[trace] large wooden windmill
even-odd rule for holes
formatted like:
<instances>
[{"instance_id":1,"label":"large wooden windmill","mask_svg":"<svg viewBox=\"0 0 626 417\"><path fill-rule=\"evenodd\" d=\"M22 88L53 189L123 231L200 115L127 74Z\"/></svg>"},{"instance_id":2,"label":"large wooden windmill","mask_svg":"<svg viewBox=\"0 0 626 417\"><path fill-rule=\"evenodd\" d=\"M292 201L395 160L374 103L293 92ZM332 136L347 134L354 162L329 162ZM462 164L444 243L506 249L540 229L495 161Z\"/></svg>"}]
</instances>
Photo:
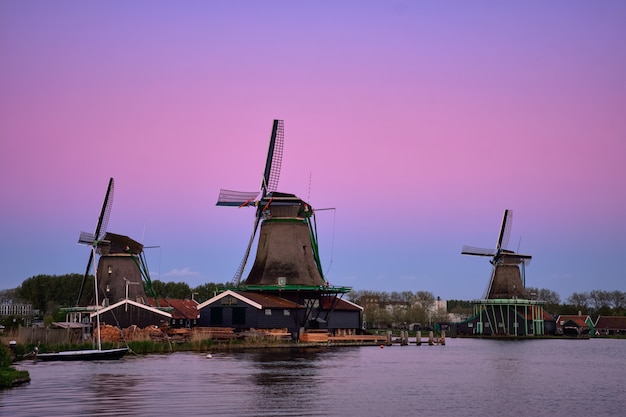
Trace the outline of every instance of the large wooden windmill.
<instances>
[{"instance_id":1,"label":"large wooden windmill","mask_svg":"<svg viewBox=\"0 0 626 417\"><path fill-rule=\"evenodd\" d=\"M260 225L260 230L256 256L253 266L243 284L247 286L326 286L319 259L314 211L310 205L293 194L278 192L276 190L278 184L283 153L284 133L284 124L282 120L274 120L266 163L259 192L243 192L221 189L217 206L255 207L255 217L253 229L244 257L232 281L237 286L242 285L241 279L250 254L251 248Z\"/></svg>"},{"instance_id":2,"label":"large wooden windmill","mask_svg":"<svg viewBox=\"0 0 626 417\"><path fill-rule=\"evenodd\" d=\"M519 254L507 249L511 231L512 219L512 211L505 210L495 250L468 246L464 246L461 254L479 256L487 256L493 258L489 261L493 266L491 277L484 299L528 298L524 281L525 267L530 261L532 257L528 255Z\"/></svg>"},{"instance_id":3,"label":"large wooden windmill","mask_svg":"<svg viewBox=\"0 0 626 417\"><path fill-rule=\"evenodd\" d=\"M334 287L329 285L322 271L318 249L315 212L309 204L293 194L277 191L283 153L284 133L284 124L282 120L274 120L267 157L259 191L253 192L243 192L221 189L217 206L255 207L253 230L242 261L233 278L234 291L258 293L274 297L277 305L286 300L301 306L291 314L296 328L322 327L321 323L327 323L337 301L343 295L351 290L346 287ZM253 265L246 278L241 280L258 230L258 237L256 255Z\"/></svg>"},{"instance_id":4,"label":"large wooden windmill","mask_svg":"<svg viewBox=\"0 0 626 417\"><path fill-rule=\"evenodd\" d=\"M81 302L84 287L90 273L96 254L99 255L98 263L95 272L98 284L98 299L107 303L115 303L124 299L130 299L144 303L147 292L150 297L155 297L143 254L143 245L126 236L107 232L107 226L111 211L114 189L114 179L110 178L103 204L94 233L81 232L78 243L90 246L89 256L83 279L78 296L77 305Z\"/></svg>"},{"instance_id":5,"label":"large wooden windmill","mask_svg":"<svg viewBox=\"0 0 626 417\"><path fill-rule=\"evenodd\" d=\"M512 220L512 214L511 210L505 210L495 249L489 249L467 246L463 247L462 254L476 256L491 257L492 270L490 281L483 299L472 301L474 309L474 316L470 319L458 324L465 334L512 337L532 337L545 334L543 302L530 299L525 287L525 266L531 261L531 256L517 253L507 248L511 230Z\"/></svg>"}]
</instances>

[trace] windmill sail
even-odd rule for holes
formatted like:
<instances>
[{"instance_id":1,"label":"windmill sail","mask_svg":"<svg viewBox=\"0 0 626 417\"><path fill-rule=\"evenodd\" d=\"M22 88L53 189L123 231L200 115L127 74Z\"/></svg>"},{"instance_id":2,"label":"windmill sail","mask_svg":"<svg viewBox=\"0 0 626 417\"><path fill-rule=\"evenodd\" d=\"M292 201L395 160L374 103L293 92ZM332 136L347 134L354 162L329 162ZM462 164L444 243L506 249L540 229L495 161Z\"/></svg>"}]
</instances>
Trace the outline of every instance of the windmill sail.
<instances>
[{"instance_id":1,"label":"windmill sail","mask_svg":"<svg viewBox=\"0 0 626 417\"><path fill-rule=\"evenodd\" d=\"M485 296L488 299L525 298L527 295L520 271L520 264L524 265L528 265L532 257L529 255L519 254L506 249L510 236L512 225L512 210L505 210L495 250L468 246L464 246L461 253L466 255L481 256L491 256L490 262L493 266L492 272Z\"/></svg>"},{"instance_id":2,"label":"windmill sail","mask_svg":"<svg viewBox=\"0 0 626 417\"><path fill-rule=\"evenodd\" d=\"M269 202L259 203L264 200L268 193L275 191L279 181L284 145L284 122L281 120L274 120L272 128L266 162L263 173L263 177L260 188L260 192L249 192L221 189L216 206L235 206L239 207L250 206L257 206L253 230L242 261L239 266L234 276L233 281L238 286L249 256L250 252L262 215L263 210Z\"/></svg>"},{"instance_id":3,"label":"windmill sail","mask_svg":"<svg viewBox=\"0 0 626 417\"><path fill-rule=\"evenodd\" d=\"M113 201L114 183L114 179L110 178L103 204L94 234L87 232L81 232L78 243L94 246L96 248L98 247L99 241L104 236L107 228ZM90 254L79 292L76 304L78 305L80 302L84 288L94 257L94 251L90 251Z\"/></svg>"}]
</instances>

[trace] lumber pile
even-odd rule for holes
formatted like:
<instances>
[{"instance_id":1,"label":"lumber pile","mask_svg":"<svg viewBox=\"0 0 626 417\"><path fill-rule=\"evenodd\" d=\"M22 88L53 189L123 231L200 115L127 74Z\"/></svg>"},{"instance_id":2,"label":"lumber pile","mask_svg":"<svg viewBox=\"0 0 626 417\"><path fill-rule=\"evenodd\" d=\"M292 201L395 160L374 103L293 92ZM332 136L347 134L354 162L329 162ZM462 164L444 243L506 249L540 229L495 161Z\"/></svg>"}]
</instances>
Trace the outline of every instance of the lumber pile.
<instances>
[{"instance_id":1,"label":"lumber pile","mask_svg":"<svg viewBox=\"0 0 626 417\"><path fill-rule=\"evenodd\" d=\"M204 339L225 340L229 340L237 338L237 336L234 332L234 328L218 327L196 327L192 329L194 334L194 339Z\"/></svg>"},{"instance_id":2,"label":"lumber pile","mask_svg":"<svg viewBox=\"0 0 626 417\"><path fill-rule=\"evenodd\" d=\"M102 342L118 342L122 340L122 334L119 328L115 326L104 324L100 326L100 337ZM94 337L96 337L96 333L94 333Z\"/></svg>"},{"instance_id":3,"label":"lumber pile","mask_svg":"<svg viewBox=\"0 0 626 417\"><path fill-rule=\"evenodd\" d=\"M278 340L291 340L291 333L289 333L287 328L261 329L251 328L245 335L246 338L266 338Z\"/></svg>"},{"instance_id":4,"label":"lumber pile","mask_svg":"<svg viewBox=\"0 0 626 417\"><path fill-rule=\"evenodd\" d=\"M300 335L300 342L307 343L325 343L329 341L329 332L326 330L308 330Z\"/></svg>"}]
</instances>

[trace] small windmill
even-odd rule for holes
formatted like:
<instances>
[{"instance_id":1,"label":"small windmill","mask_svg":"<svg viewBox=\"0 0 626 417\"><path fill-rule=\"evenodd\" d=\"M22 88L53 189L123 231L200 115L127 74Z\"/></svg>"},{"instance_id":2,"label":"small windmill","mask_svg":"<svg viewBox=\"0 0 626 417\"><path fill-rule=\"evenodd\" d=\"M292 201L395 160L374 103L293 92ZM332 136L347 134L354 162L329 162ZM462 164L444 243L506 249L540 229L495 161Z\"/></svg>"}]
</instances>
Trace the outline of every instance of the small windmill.
<instances>
[{"instance_id":1,"label":"small windmill","mask_svg":"<svg viewBox=\"0 0 626 417\"><path fill-rule=\"evenodd\" d=\"M95 291L101 291L104 299L116 302L128 295L128 285L134 283L143 283L132 290L135 299L143 299L147 293L156 299L143 254L143 245L126 236L107 232L107 228L113 200L114 179L110 178L109 183L103 204L94 233L81 232L78 243L91 246L89 258L77 300L77 306L80 302L85 284L94 260L96 252L100 257L96 271L100 288Z\"/></svg>"},{"instance_id":2,"label":"small windmill","mask_svg":"<svg viewBox=\"0 0 626 417\"><path fill-rule=\"evenodd\" d=\"M520 265L524 268L530 261L532 257L528 255L519 254L507 249L508 243L510 237L512 221L512 211L505 210L500 231L495 249L490 249L468 246L464 246L461 254L479 256L489 256L493 258L489 261L493 266L491 278L487 289L485 298L492 299L528 298L520 272Z\"/></svg>"},{"instance_id":3,"label":"small windmill","mask_svg":"<svg viewBox=\"0 0 626 417\"><path fill-rule=\"evenodd\" d=\"M243 259L233 278L233 284L239 287L255 236L261 222L261 235L254 264L246 280L247 285L325 285L325 280L321 271L314 220L314 213L310 205L294 195L276 191L280 174L283 153L284 133L284 124L282 120L274 120L266 162L259 192L241 192L224 189L220 190L217 206L256 207L253 230Z\"/></svg>"}]
</instances>

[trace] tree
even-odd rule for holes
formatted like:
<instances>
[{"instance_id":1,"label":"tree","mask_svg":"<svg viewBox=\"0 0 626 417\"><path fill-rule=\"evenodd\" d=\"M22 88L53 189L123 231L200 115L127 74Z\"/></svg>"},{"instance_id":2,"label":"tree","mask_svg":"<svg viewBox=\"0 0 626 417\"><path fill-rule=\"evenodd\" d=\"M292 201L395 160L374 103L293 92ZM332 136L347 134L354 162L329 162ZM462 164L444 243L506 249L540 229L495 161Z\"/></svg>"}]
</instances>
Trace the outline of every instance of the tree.
<instances>
[{"instance_id":1,"label":"tree","mask_svg":"<svg viewBox=\"0 0 626 417\"><path fill-rule=\"evenodd\" d=\"M611 300L611 294L607 291L598 290L594 290L589 293L589 298L593 309L597 311L601 309L609 307L611 303L610 298Z\"/></svg>"},{"instance_id":2,"label":"tree","mask_svg":"<svg viewBox=\"0 0 626 417\"><path fill-rule=\"evenodd\" d=\"M420 308L425 311L426 311L432 307L435 300L435 299L434 295L430 292L426 291L418 291L416 294L416 299L415 301Z\"/></svg>"},{"instance_id":3,"label":"tree","mask_svg":"<svg viewBox=\"0 0 626 417\"><path fill-rule=\"evenodd\" d=\"M33 305L33 309L38 310L43 314L53 314L58 307L69 307L75 305L80 286L84 277L79 274L68 274L60 276L52 275L40 275L34 276L23 281L21 285L14 290L17 297L29 302ZM85 297L83 301L88 301L93 293L93 279L88 279L83 293Z\"/></svg>"},{"instance_id":4,"label":"tree","mask_svg":"<svg viewBox=\"0 0 626 417\"><path fill-rule=\"evenodd\" d=\"M626 293L617 290L609 293L609 303L610 301L612 307L617 310L619 311L623 309L626 305Z\"/></svg>"},{"instance_id":5,"label":"tree","mask_svg":"<svg viewBox=\"0 0 626 417\"><path fill-rule=\"evenodd\" d=\"M158 297L162 298L185 299L190 299L192 293L191 289L187 283L181 282L168 282L166 283L159 280L154 280L152 284L155 291Z\"/></svg>"},{"instance_id":6,"label":"tree","mask_svg":"<svg viewBox=\"0 0 626 417\"><path fill-rule=\"evenodd\" d=\"M193 300L194 299L200 303L201 303L215 296L217 291L221 284L210 283L206 283L198 286L192 289Z\"/></svg>"},{"instance_id":7,"label":"tree","mask_svg":"<svg viewBox=\"0 0 626 417\"><path fill-rule=\"evenodd\" d=\"M590 303L590 298L588 293L584 292L579 293L575 292L567 299L568 303L573 305L582 311L586 311Z\"/></svg>"}]
</instances>

